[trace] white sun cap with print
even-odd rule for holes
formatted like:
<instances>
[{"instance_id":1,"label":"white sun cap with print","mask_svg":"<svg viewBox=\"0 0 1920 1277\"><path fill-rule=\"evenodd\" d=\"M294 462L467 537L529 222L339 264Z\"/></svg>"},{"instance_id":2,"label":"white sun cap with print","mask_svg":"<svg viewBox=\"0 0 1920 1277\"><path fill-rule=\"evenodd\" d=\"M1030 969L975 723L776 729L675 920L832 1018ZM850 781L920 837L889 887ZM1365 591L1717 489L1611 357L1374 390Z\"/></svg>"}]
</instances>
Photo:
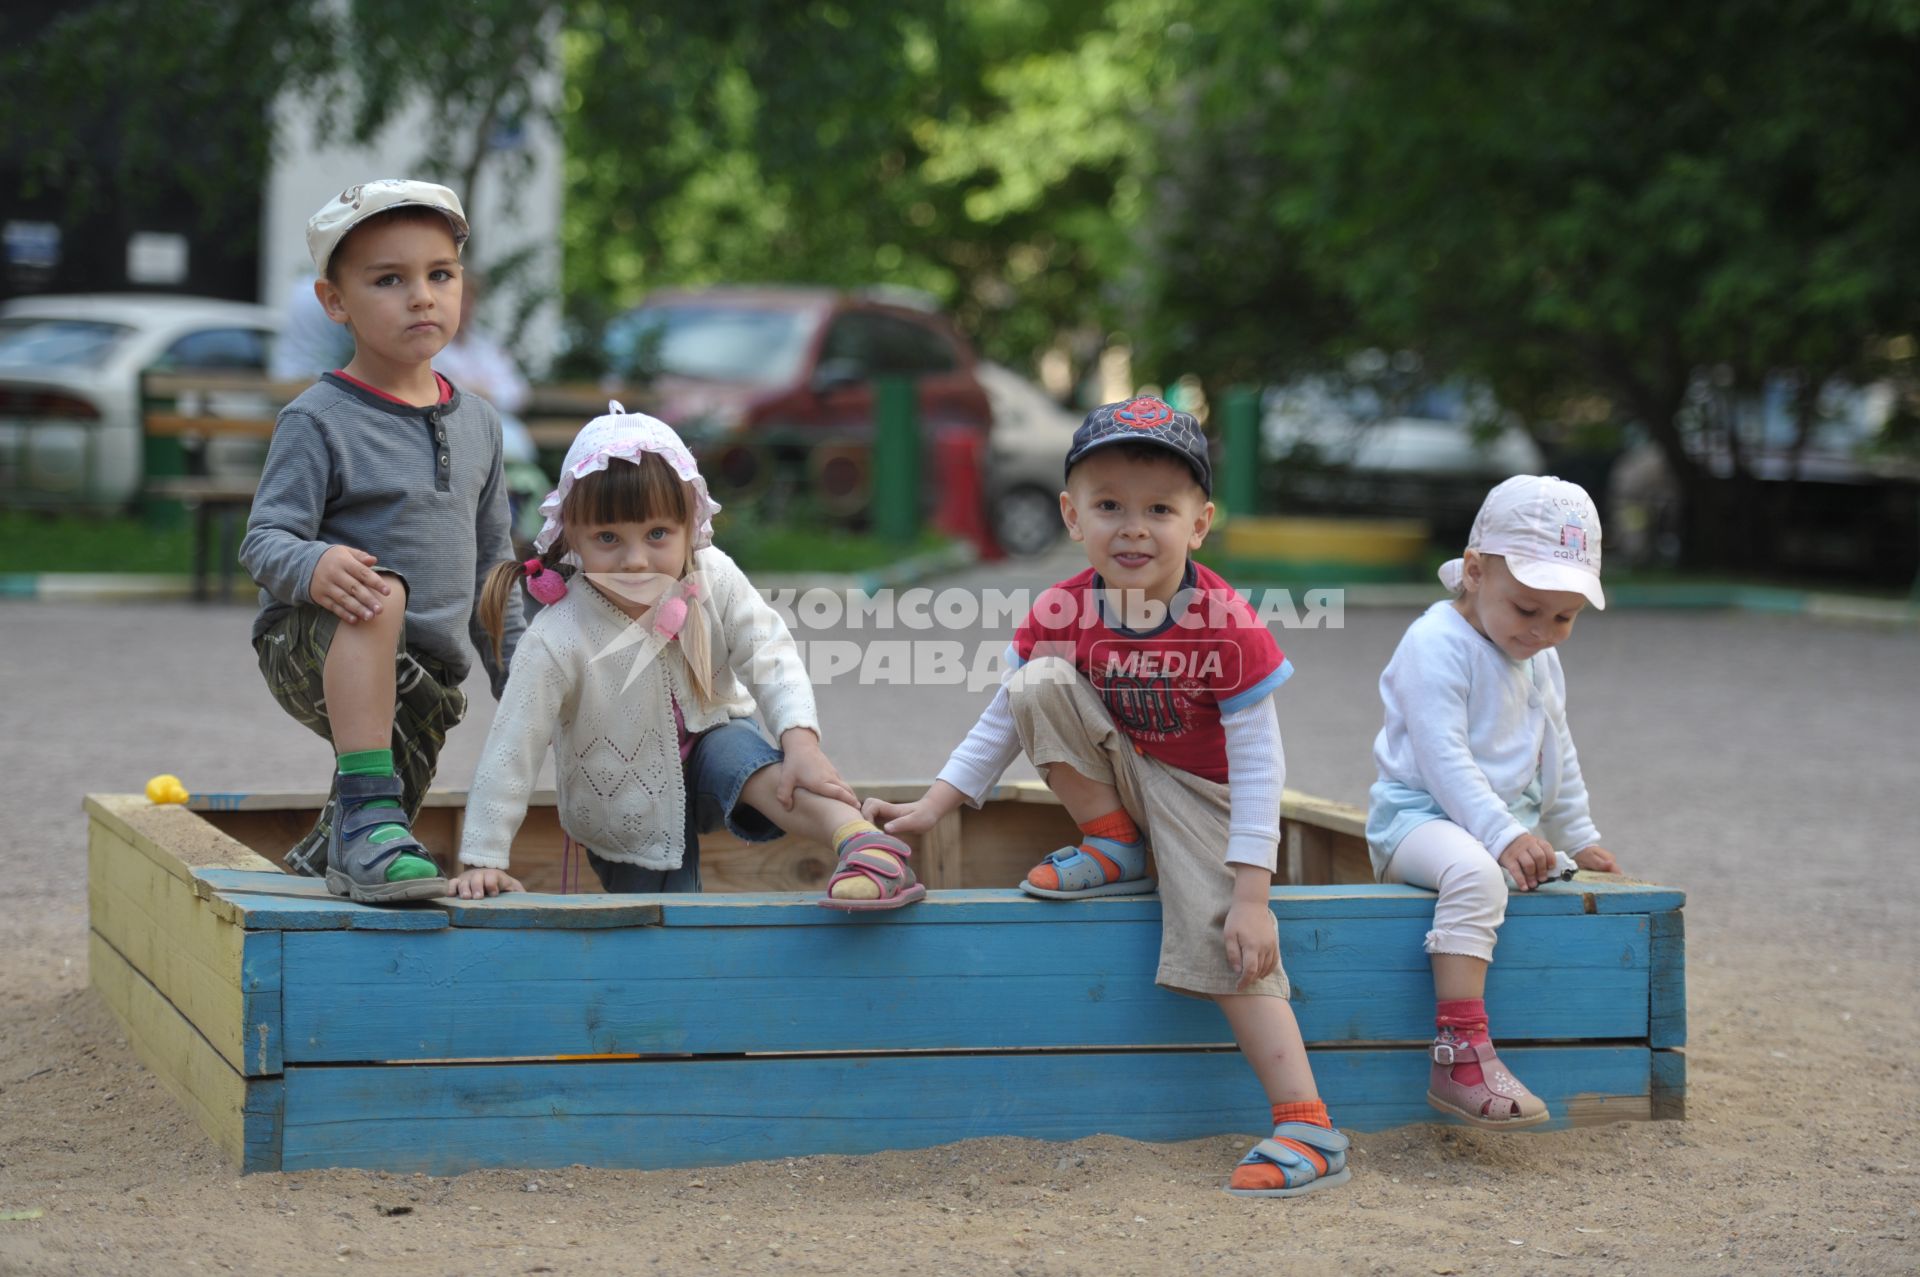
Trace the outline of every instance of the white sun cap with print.
<instances>
[{"instance_id":1,"label":"white sun cap with print","mask_svg":"<svg viewBox=\"0 0 1920 1277\"><path fill-rule=\"evenodd\" d=\"M1600 582L1602 534L1598 512L1588 493L1578 485L1553 476L1520 475L1504 480L1489 493L1474 520L1466 549L1503 557L1510 573L1525 586L1540 590L1580 593L1599 610L1607 607ZM1441 582L1456 594L1463 587L1464 559L1451 559L1438 570Z\"/></svg>"},{"instance_id":2,"label":"white sun cap with print","mask_svg":"<svg viewBox=\"0 0 1920 1277\"><path fill-rule=\"evenodd\" d=\"M604 470L613 459L637 463L645 453L659 454L692 489L694 501L692 516L692 548L699 549L712 545L712 518L722 508L710 497L704 478L700 475L695 458L675 431L664 422L643 413L627 413L619 402L610 400L608 413L587 423L573 441L563 462L557 486L539 506L544 523L533 544L543 555L562 531L561 512L567 495L577 480L595 471ZM562 561L579 567L578 556L570 551Z\"/></svg>"}]
</instances>

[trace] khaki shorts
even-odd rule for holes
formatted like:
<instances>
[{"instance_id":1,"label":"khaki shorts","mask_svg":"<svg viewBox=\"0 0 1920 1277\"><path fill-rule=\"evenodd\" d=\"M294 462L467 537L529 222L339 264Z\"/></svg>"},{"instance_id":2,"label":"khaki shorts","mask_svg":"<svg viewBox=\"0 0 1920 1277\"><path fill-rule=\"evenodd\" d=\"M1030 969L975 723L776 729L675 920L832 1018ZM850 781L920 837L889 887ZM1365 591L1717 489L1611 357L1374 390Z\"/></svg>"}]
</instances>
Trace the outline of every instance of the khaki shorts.
<instances>
[{"instance_id":1,"label":"khaki shorts","mask_svg":"<svg viewBox=\"0 0 1920 1277\"><path fill-rule=\"evenodd\" d=\"M1139 753L1129 738L1117 728L1096 689L1065 659L1041 656L1021 668L1008 683L1011 711L1025 752L1038 769L1063 762L1090 779L1115 786L1125 809L1150 839L1164 919L1156 984L1187 995L1208 997L1242 992L1224 953L1224 924L1233 899L1236 875L1224 860L1229 828L1229 788ZM1282 968L1244 989L1244 993L1287 998L1290 987Z\"/></svg>"}]
</instances>

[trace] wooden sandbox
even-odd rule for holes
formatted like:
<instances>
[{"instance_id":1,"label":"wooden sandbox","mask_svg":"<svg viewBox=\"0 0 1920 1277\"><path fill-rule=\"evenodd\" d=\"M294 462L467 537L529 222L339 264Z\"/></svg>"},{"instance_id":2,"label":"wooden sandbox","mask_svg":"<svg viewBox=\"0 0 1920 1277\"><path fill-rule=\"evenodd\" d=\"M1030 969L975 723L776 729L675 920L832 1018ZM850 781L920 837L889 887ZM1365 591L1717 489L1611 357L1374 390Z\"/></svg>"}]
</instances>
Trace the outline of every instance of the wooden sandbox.
<instances>
[{"instance_id":1,"label":"wooden sandbox","mask_svg":"<svg viewBox=\"0 0 1920 1277\"><path fill-rule=\"evenodd\" d=\"M1050 903L1011 890L1032 863L1075 831L1043 785L1003 784L982 810L955 813L916 847L928 900L896 912L845 915L814 904L831 862L826 850L791 840L749 847L724 836L702 839L703 896L558 895L562 844L550 794L540 795L513 847L513 867L530 894L379 910L329 898L320 882L280 873L276 857L312 824L320 795L206 795L181 808L121 794L88 796L91 977L141 1057L240 1169L295 1170L340 1166L447 1173L488 1166L668 1167L916 1147L993 1134L1070 1139L1100 1132L1160 1141L1255 1130L1265 1102L1214 1007L1155 988L1158 896ZM1684 896L1669 888L1585 876L1513 898L1487 992L1505 1058L1554 1109L1554 1126L1685 1116ZM1324 1095L1341 1126L1362 1132L1439 1119L1424 1101L1433 997L1421 939L1431 923L1432 893L1370 883L1358 810L1289 793L1284 807L1281 876L1272 896L1296 1009ZM435 791L415 831L443 859L457 846L465 795ZM857 786L881 797L918 795L921 784Z\"/></svg>"}]
</instances>

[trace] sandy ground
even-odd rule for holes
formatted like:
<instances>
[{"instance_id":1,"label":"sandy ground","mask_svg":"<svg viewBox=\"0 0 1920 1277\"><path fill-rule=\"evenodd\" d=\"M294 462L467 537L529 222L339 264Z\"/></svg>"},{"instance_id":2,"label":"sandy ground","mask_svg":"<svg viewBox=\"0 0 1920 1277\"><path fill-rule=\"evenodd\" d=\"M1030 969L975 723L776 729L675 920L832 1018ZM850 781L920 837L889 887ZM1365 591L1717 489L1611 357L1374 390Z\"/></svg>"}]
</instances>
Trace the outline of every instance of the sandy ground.
<instances>
[{"instance_id":1,"label":"sandy ground","mask_svg":"<svg viewBox=\"0 0 1920 1277\"><path fill-rule=\"evenodd\" d=\"M1295 1203L1236 1201L1216 1191L1245 1138L1156 1145L1103 1137L1066 1145L1003 1138L864 1158L805 1158L689 1172L497 1171L440 1179L345 1171L239 1178L140 1065L86 981L83 791L132 791L163 769L208 789L314 788L324 782L325 750L273 707L257 677L237 606L0 604L0 862L15 899L0 956L0 1272L17 1273L338 1272L369 1264L404 1273L582 1273L698 1270L1084 1273L1253 1272L1292 1260L1377 1272L1910 1272L1920 1267L1919 880L1912 843L1920 736L1920 634L1771 617L1634 612L1585 619L1566 652L1573 718L1607 842L1631 870L1690 892L1690 1120L1502 1137L1433 1125L1358 1137L1350 1186ZM1291 784L1335 798L1363 802L1378 711L1373 685L1412 609L1350 612L1342 629L1281 633L1300 673L1282 697ZM821 693L829 745L850 777L930 776L981 703L961 687L908 692L837 684ZM468 782L491 704L475 685L477 712L454 738L441 783Z\"/></svg>"}]
</instances>

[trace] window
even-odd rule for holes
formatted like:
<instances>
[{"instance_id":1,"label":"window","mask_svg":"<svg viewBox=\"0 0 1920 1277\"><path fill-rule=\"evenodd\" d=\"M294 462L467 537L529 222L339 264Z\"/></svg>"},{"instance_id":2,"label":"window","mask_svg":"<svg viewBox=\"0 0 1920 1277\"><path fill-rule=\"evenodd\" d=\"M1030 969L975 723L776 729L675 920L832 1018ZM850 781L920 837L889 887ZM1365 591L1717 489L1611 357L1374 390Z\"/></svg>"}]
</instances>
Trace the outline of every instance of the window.
<instances>
[{"instance_id":1,"label":"window","mask_svg":"<svg viewBox=\"0 0 1920 1277\"><path fill-rule=\"evenodd\" d=\"M940 334L918 324L880 313L851 312L838 317L830 331L820 357L821 364L840 359L857 361L869 376L919 376L952 370L958 363L952 345Z\"/></svg>"},{"instance_id":2,"label":"window","mask_svg":"<svg viewBox=\"0 0 1920 1277\"><path fill-rule=\"evenodd\" d=\"M192 332L176 340L158 359L155 366L169 371L188 370L263 370L267 367L266 333L258 330L239 328L221 328Z\"/></svg>"}]
</instances>

